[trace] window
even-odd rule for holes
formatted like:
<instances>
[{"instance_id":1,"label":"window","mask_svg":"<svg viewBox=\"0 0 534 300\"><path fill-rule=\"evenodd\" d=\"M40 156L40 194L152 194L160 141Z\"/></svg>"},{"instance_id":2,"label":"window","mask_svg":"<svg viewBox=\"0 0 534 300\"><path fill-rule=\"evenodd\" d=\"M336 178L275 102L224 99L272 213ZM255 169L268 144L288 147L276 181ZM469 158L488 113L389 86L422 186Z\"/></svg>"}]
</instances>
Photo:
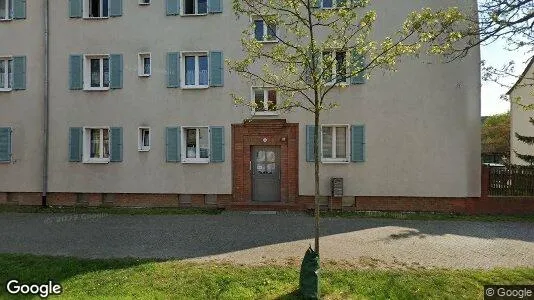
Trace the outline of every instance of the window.
<instances>
[{"instance_id":1,"label":"window","mask_svg":"<svg viewBox=\"0 0 534 300\"><path fill-rule=\"evenodd\" d=\"M109 17L109 0L84 0L84 6L85 6L84 10L85 14L84 17L89 18L105 18Z\"/></svg>"},{"instance_id":2,"label":"window","mask_svg":"<svg viewBox=\"0 0 534 300\"><path fill-rule=\"evenodd\" d=\"M342 84L348 82L347 71L347 66L346 51L324 51L323 54L323 67L327 68L323 72L323 79L327 80L328 84Z\"/></svg>"},{"instance_id":3,"label":"window","mask_svg":"<svg viewBox=\"0 0 534 300\"><path fill-rule=\"evenodd\" d=\"M139 0L139 5L148 5L152 2L150 0Z\"/></svg>"},{"instance_id":4,"label":"window","mask_svg":"<svg viewBox=\"0 0 534 300\"><path fill-rule=\"evenodd\" d=\"M327 162L348 162L349 155L348 154L349 150L348 149L348 125L330 125L326 126L322 126L321 136L322 146L321 144L322 154L322 161Z\"/></svg>"},{"instance_id":5,"label":"window","mask_svg":"<svg viewBox=\"0 0 534 300\"><path fill-rule=\"evenodd\" d=\"M207 0L183 0L183 15L203 15L207 14L208 10L207 4Z\"/></svg>"},{"instance_id":6,"label":"window","mask_svg":"<svg viewBox=\"0 0 534 300\"><path fill-rule=\"evenodd\" d=\"M256 40L262 42L277 42L277 31L276 24L272 23L273 24L268 24L265 20L260 17L256 17L253 19L254 23L254 35Z\"/></svg>"},{"instance_id":7,"label":"window","mask_svg":"<svg viewBox=\"0 0 534 300\"><path fill-rule=\"evenodd\" d=\"M252 87L252 94L255 105L254 109L254 113L258 115L277 115L277 91L272 88L268 88Z\"/></svg>"},{"instance_id":8,"label":"window","mask_svg":"<svg viewBox=\"0 0 534 300\"><path fill-rule=\"evenodd\" d=\"M85 128L84 133L84 151L83 155L85 163L105 163L109 162L110 158L110 130L106 127L101 128Z\"/></svg>"},{"instance_id":9,"label":"window","mask_svg":"<svg viewBox=\"0 0 534 300\"><path fill-rule=\"evenodd\" d=\"M143 77L147 77L151 75L151 54L149 53L139 53L138 58L138 72L139 76Z\"/></svg>"},{"instance_id":10,"label":"window","mask_svg":"<svg viewBox=\"0 0 534 300\"><path fill-rule=\"evenodd\" d=\"M182 88L207 88L209 84L208 77L209 73L208 68L208 56L206 52L200 53L182 53L183 62L182 73L181 79L183 77Z\"/></svg>"},{"instance_id":11,"label":"window","mask_svg":"<svg viewBox=\"0 0 534 300\"><path fill-rule=\"evenodd\" d=\"M0 20L11 20L12 18L12 14L11 10L12 6L12 0L0 0Z\"/></svg>"},{"instance_id":12,"label":"window","mask_svg":"<svg viewBox=\"0 0 534 300\"><path fill-rule=\"evenodd\" d=\"M149 151L150 149L151 143L151 139L150 128L146 127L140 127L138 131L138 150L141 151Z\"/></svg>"},{"instance_id":13,"label":"window","mask_svg":"<svg viewBox=\"0 0 534 300\"><path fill-rule=\"evenodd\" d=\"M13 60L10 58L0 58L0 91L10 91L12 90L13 82Z\"/></svg>"},{"instance_id":14,"label":"window","mask_svg":"<svg viewBox=\"0 0 534 300\"><path fill-rule=\"evenodd\" d=\"M349 1L350 0L322 0L321 5L322 8L327 9L331 9L341 7L346 7Z\"/></svg>"},{"instance_id":15,"label":"window","mask_svg":"<svg viewBox=\"0 0 534 300\"><path fill-rule=\"evenodd\" d=\"M85 66L84 68L85 72L84 77L85 90L108 90L110 86L109 58L107 55L106 55L85 56Z\"/></svg>"},{"instance_id":16,"label":"window","mask_svg":"<svg viewBox=\"0 0 534 300\"><path fill-rule=\"evenodd\" d=\"M209 131L208 127L183 127L182 136L182 157L183 162L200 163L209 163Z\"/></svg>"}]
</instances>

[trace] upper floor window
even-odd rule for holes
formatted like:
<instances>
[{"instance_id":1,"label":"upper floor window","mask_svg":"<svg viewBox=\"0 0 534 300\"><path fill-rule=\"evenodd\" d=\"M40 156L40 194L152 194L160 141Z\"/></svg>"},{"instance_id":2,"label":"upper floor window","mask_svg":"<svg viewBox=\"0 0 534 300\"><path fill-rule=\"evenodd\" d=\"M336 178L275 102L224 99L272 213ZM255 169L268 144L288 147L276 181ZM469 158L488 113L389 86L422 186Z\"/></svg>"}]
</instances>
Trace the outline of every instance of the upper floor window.
<instances>
[{"instance_id":1,"label":"upper floor window","mask_svg":"<svg viewBox=\"0 0 534 300\"><path fill-rule=\"evenodd\" d=\"M105 18L109 17L109 0L84 0L87 14L85 17L90 18Z\"/></svg>"},{"instance_id":2,"label":"upper floor window","mask_svg":"<svg viewBox=\"0 0 534 300\"><path fill-rule=\"evenodd\" d=\"M267 88L253 87L252 89L253 95L253 99L255 104L254 109L254 113L258 115L272 115L276 114L277 106L277 91L273 88Z\"/></svg>"},{"instance_id":3,"label":"upper floor window","mask_svg":"<svg viewBox=\"0 0 534 300\"><path fill-rule=\"evenodd\" d=\"M151 146L150 129L149 127L140 127L138 130L138 150L141 151L149 151Z\"/></svg>"},{"instance_id":4,"label":"upper floor window","mask_svg":"<svg viewBox=\"0 0 534 300\"><path fill-rule=\"evenodd\" d=\"M349 150L348 135L349 131L348 129L348 125L323 125L321 133L322 135L321 139L322 161L327 162L349 162Z\"/></svg>"},{"instance_id":5,"label":"upper floor window","mask_svg":"<svg viewBox=\"0 0 534 300\"><path fill-rule=\"evenodd\" d=\"M205 88L209 87L209 69L208 52L203 52L193 53L183 52L182 55L183 61L182 74L183 81L182 88Z\"/></svg>"},{"instance_id":6,"label":"upper floor window","mask_svg":"<svg viewBox=\"0 0 534 300\"><path fill-rule=\"evenodd\" d=\"M321 0L321 7L325 9L326 9L342 7L348 6L347 5L350 0Z\"/></svg>"},{"instance_id":7,"label":"upper floor window","mask_svg":"<svg viewBox=\"0 0 534 300\"><path fill-rule=\"evenodd\" d=\"M10 91L12 90L13 80L13 59L9 58L0 58L0 91Z\"/></svg>"},{"instance_id":8,"label":"upper floor window","mask_svg":"<svg viewBox=\"0 0 534 300\"><path fill-rule=\"evenodd\" d=\"M276 24L270 23L260 17L256 17L253 19L254 23L254 36L257 41L264 42L276 42L277 40L277 29Z\"/></svg>"},{"instance_id":9,"label":"upper floor window","mask_svg":"<svg viewBox=\"0 0 534 300\"><path fill-rule=\"evenodd\" d=\"M0 20L10 20L12 17L11 8L12 10L12 0L0 0Z\"/></svg>"},{"instance_id":10,"label":"upper floor window","mask_svg":"<svg viewBox=\"0 0 534 300\"><path fill-rule=\"evenodd\" d=\"M344 51L324 51L323 54L323 77L327 82L329 84L345 84L348 82L347 71L347 53Z\"/></svg>"},{"instance_id":11,"label":"upper floor window","mask_svg":"<svg viewBox=\"0 0 534 300\"><path fill-rule=\"evenodd\" d=\"M209 127L183 127L182 130L183 130L182 134L183 138L182 145L182 161L184 162L209 163Z\"/></svg>"},{"instance_id":12,"label":"upper floor window","mask_svg":"<svg viewBox=\"0 0 534 300\"><path fill-rule=\"evenodd\" d=\"M207 0L183 0L183 15L204 15L208 13L208 5Z\"/></svg>"},{"instance_id":13,"label":"upper floor window","mask_svg":"<svg viewBox=\"0 0 534 300\"><path fill-rule=\"evenodd\" d=\"M147 77L151 75L151 54L149 53L139 53L138 58L139 62L138 63L138 75L142 77Z\"/></svg>"},{"instance_id":14,"label":"upper floor window","mask_svg":"<svg viewBox=\"0 0 534 300\"><path fill-rule=\"evenodd\" d=\"M108 90L110 86L110 75L109 60L109 56L105 55L86 55L85 58L85 65L84 70L86 70L84 76L85 77L84 81L85 85L84 89L89 90Z\"/></svg>"}]
</instances>

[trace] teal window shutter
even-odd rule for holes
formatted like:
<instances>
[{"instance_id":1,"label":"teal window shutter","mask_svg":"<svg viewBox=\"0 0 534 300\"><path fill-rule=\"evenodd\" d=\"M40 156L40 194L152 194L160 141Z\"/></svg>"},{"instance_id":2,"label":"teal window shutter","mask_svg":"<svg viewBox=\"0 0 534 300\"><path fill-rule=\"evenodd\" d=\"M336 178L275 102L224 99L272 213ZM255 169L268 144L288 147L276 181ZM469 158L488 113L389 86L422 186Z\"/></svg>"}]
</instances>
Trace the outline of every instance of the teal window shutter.
<instances>
[{"instance_id":1,"label":"teal window shutter","mask_svg":"<svg viewBox=\"0 0 534 300\"><path fill-rule=\"evenodd\" d=\"M180 7L180 1L182 0L166 0L166 15L170 16L171 15L179 15Z\"/></svg>"},{"instance_id":2,"label":"teal window shutter","mask_svg":"<svg viewBox=\"0 0 534 300\"><path fill-rule=\"evenodd\" d=\"M82 156L83 150L82 145L83 133L83 129L80 127L73 127L69 128L69 161L72 162L81 162L82 160Z\"/></svg>"},{"instance_id":3,"label":"teal window shutter","mask_svg":"<svg viewBox=\"0 0 534 300\"><path fill-rule=\"evenodd\" d=\"M114 17L122 16L122 0L110 0L109 5L109 16Z\"/></svg>"},{"instance_id":4,"label":"teal window shutter","mask_svg":"<svg viewBox=\"0 0 534 300\"><path fill-rule=\"evenodd\" d=\"M314 134L315 126L313 125L306 125L306 161L309 162L313 162L315 161L315 157L314 144L315 138ZM319 141L320 143L320 131L319 133ZM321 145L319 144L319 148L321 148Z\"/></svg>"},{"instance_id":5,"label":"teal window shutter","mask_svg":"<svg viewBox=\"0 0 534 300\"><path fill-rule=\"evenodd\" d=\"M208 6L209 8L209 12L212 13L222 13L223 9L223 5L222 0L209 0Z\"/></svg>"},{"instance_id":6,"label":"teal window shutter","mask_svg":"<svg viewBox=\"0 0 534 300\"><path fill-rule=\"evenodd\" d=\"M12 0L13 6L13 18L16 19L26 19L26 0Z\"/></svg>"},{"instance_id":7,"label":"teal window shutter","mask_svg":"<svg viewBox=\"0 0 534 300\"><path fill-rule=\"evenodd\" d=\"M166 127L166 162L180 162L181 150L181 127Z\"/></svg>"},{"instance_id":8,"label":"teal window shutter","mask_svg":"<svg viewBox=\"0 0 534 300\"><path fill-rule=\"evenodd\" d=\"M365 125L352 125L351 128L351 162L365 162Z\"/></svg>"},{"instance_id":9,"label":"teal window shutter","mask_svg":"<svg viewBox=\"0 0 534 300\"><path fill-rule=\"evenodd\" d=\"M225 146L224 139L225 141L224 131L224 127L220 126L210 126L210 145L211 149L210 160L212 162L224 162L225 158Z\"/></svg>"},{"instance_id":10,"label":"teal window shutter","mask_svg":"<svg viewBox=\"0 0 534 300\"><path fill-rule=\"evenodd\" d=\"M72 18L81 18L82 16L82 1L84 0L69 0L69 17Z\"/></svg>"},{"instance_id":11,"label":"teal window shutter","mask_svg":"<svg viewBox=\"0 0 534 300\"><path fill-rule=\"evenodd\" d=\"M121 89L123 86L123 58L122 54L111 54L110 57L110 88L113 89Z\"/></svg>"},{"instance_id":12,"label":"teal window shutter","mask_svg":"<svg viewBox=\"0 0 534 300\"><path fill-rule=\"evenodd\" d=\"M9 127L0 127L0 162L9 162L11 161L12 151L11 139L12 129Z\"/></svg>"},{"instance_id":13,"label":"teal window shutter","mask_svg":"<svg viewBox=\"0 0 534 300\"><path fill-rule=\"evenodd\" d=\"M16 90L25 90L26 88L26 57L24 56L17 56L13 57L13 89Z\"/></svg>"},{"instance_id":14,"label":"teal window shutter","mask_svg":"<svg viewBox=\"0 0 534 300\"><path fill-rule=\"evenodd\" d=\"M224 68L223 53L220 51L214 51L210 52L210 67L209 71L210 81L210 86L215 87L220 87L224 85Z\"/></svg>"},{"instance_id":15,"label":"teal window shutter","mask_svg":"<svg viewBox=\"0 0 534 300\"><path fill-rule=\"evenodd\" d=\"M180 68L179 53L177 52L169 52L171 53L167 53L167 87L170 88L179 88L180 86Z\"/></svg>"},{"instance_id":16,"label":"teal window shutter","mask_svg":"<svg viewBox=\"0 0 534 300\"><path fill-rule=\"evenodd\" d=\"M364 56L360 55L356 52L352 52L351 59L351 70L353 71L357 71L364 67ZM356 84L364 84L365 82L365 72L363 71L351 77L351 84L355 85Z\"/></svg>"},{"instance_id":17,"label":"teal window shutter","mask_svg":"<svg viewBox=\"0 0 534 300\"><path fill-rule=\"evenodd\" d=\"M122 162L123 160L123 131L122 127L111 127L111 135L110 140L111 138L110 148L111 146L110 153L110 161L113 162Z\"/></svg>"},{"instance_id":18,"label":"teal window shutter","mask_svg":"<svg viewBox=\"0 0 534 300\"><path fill-rule=\"evenodd\" d=\"M69 60L69 89L74 90L79 90L83 89L83 55L79 55L77 54L75 55L70 55Z\"/></svg>"}]
</instances>

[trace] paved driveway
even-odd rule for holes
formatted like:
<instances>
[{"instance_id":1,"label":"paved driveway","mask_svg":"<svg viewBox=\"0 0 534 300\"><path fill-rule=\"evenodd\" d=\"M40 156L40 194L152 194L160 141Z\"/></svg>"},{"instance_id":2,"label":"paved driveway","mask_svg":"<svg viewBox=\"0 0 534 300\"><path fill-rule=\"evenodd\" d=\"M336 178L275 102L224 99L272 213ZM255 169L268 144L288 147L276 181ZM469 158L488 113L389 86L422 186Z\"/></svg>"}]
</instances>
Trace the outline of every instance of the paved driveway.
<instances>
[{"instance_id":1,"label":"paved driveway","mask_svg":"<svg viewBox=\"0 0 534 300\"><path fill-rule=\"evenodd\" d=\"M254 215L246 213L224 213L219 215L153 216L133 216L96 214L88 215L52 214L10 214L0 214L0 253L25 253L93 258L130 257L155 258L180 258L198 261L213 260L229 261L242 264L280 263L298 264L308 245L313 244L313 217L298 214ZM382 267L399 266L418 267L481 268L524 266L534 267L534 223L495 222L433 221L328 218L322 220L321 257L323 261L362 266Z\"/></svg>"}]
</instances>

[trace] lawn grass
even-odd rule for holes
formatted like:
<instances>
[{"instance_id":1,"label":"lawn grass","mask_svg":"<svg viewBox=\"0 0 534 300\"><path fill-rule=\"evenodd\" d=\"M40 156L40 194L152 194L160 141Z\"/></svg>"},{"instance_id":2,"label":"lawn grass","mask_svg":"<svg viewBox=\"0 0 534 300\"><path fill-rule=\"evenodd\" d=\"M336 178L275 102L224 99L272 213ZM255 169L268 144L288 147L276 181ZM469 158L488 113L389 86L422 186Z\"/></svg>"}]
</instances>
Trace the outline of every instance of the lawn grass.
<instances>
[{"instance_id":1,"label":"lawn grass","mask_svg":"<svg viewBox=\"0 0 534 300\"><path fill-rule=\"evenodd\" d=\"M434 220L469 221L492 222L501 222L505 221L518 222L534 222L534 215L513 216L505 215L464 215L458 214L436 213L410 212L392 212L370 211L347 212L334 211L330 212L321 212L321 217L357 218L378 218L391 219L414 220Z\"/></svg>"},{"instance_id":2,"label":"lawn grass","mask_svg":"<svg viewBox=\"0 0 534 300\"><path fill-rule=\"evenodd\" d=\"M84 207L62 206L50 206L44 208L40 206L30 206L8 205L0 205L0 213L14 212L21 213L63 213L86 214L107 214L130 215L173 215L206 214L213 215L222 213L222 209L210 208L143 208L121 207Z\"/></svg>"},{"instance_id":3,"label":"lawn grass","mask_svg":"<svg viewBox=\"0 0 534 300\"><path fill-rule=\"evenodd\" d=\"M298 299L298 288L299 272L297 268L274 266L250 267L211 263L197 264L175 261L155 261L128 259L112 260L95 260L8 254L0 254L0 282L4 283L13 278L28 283L46 282L50 279L62 285L64 291L60 298L71 299L84 299L88 298L109 299L127 298L132 299ZM534 284L534 269L521 268L517 269L473 270L386 270L337 269L331 266L321 270L321 290L324 299L482 299L483 284ZM5 285L0 288L0 298L15 298L7 294Z\"/></svg>"}]
</instances>

